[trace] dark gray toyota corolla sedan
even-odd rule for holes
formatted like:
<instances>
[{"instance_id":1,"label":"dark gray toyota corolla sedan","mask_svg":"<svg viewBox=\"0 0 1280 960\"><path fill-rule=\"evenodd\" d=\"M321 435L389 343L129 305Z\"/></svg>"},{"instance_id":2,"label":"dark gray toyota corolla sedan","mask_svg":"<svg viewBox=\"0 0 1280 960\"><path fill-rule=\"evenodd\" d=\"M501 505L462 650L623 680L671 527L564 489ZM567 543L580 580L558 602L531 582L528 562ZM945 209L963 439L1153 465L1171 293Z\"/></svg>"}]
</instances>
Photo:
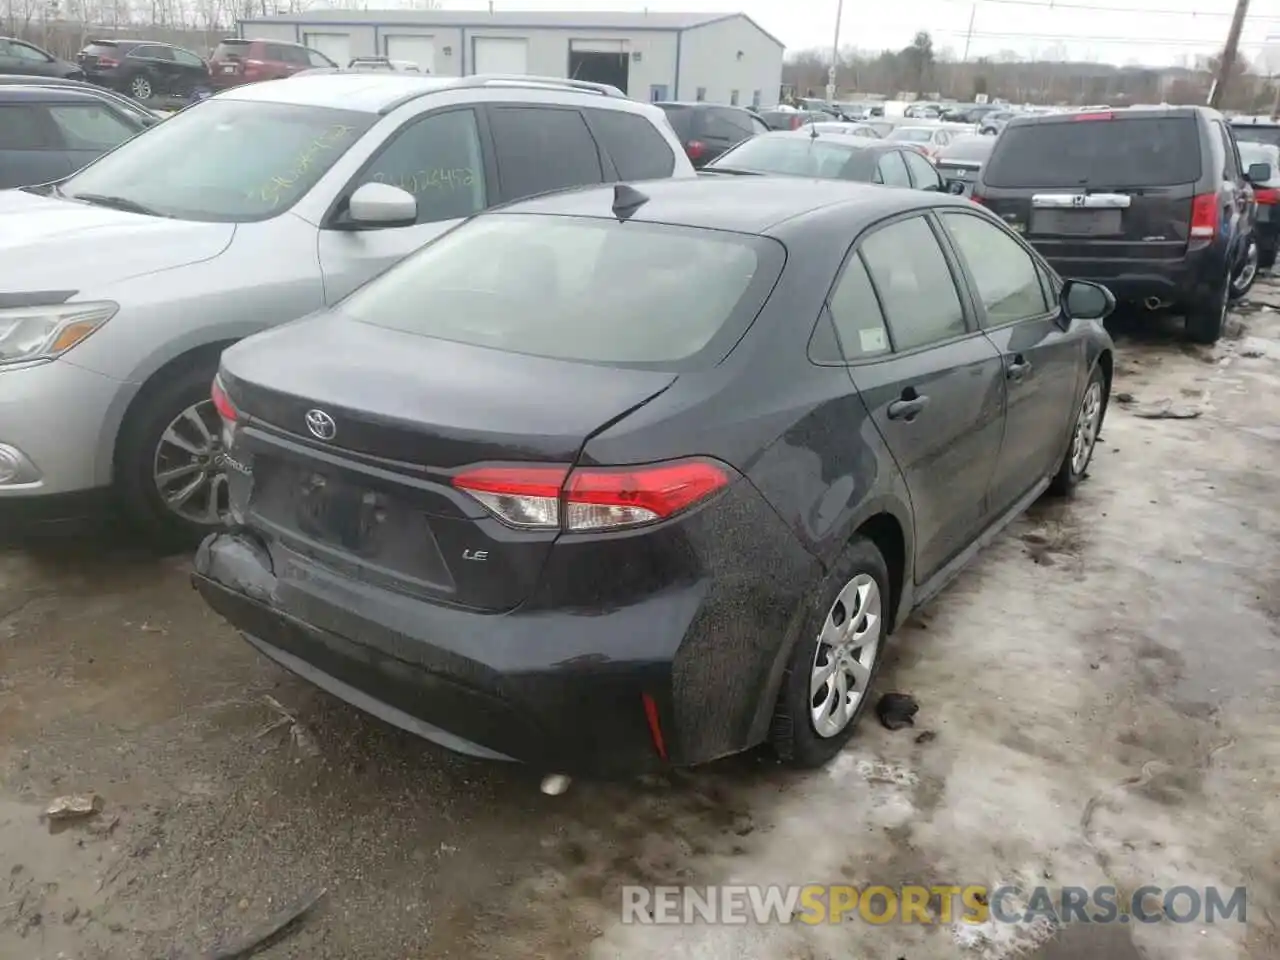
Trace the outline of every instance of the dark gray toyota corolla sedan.
<instances>
[{"instance_id":1,"label":"dark gray toyota corolla sedan","mask_svg":"<svg viewBox=\"0 0 1280 960\"><path fill-rule=\"evenodd\" d=\"M1114 302L1103 287L1060 279L1030 247L987 212L958 197L830 181L744 177L597 187L545 196L475 217L321 314L247 339L225 352L213 395L225 423L234 528L207 537L197 555L195 581L206 600L267 656L366 711L461 752L534 764L546 772L607 775L707 761L769 740L792 763L819 765L838 753L867 704L888 635L1000 528L1049 488L1068 493L1086 473L1108 400L1114 348L1099 322Z\"/></svg>"}]
</instances>

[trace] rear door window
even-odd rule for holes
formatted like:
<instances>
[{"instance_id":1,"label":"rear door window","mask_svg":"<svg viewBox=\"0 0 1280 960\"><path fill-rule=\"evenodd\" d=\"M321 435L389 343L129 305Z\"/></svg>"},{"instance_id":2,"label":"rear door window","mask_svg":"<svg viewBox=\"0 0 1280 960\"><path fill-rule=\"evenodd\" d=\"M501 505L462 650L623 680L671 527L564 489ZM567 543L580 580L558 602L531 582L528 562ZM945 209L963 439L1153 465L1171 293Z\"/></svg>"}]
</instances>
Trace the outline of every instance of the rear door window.
<instances>
[{"instance_id":1,"label":"rear door window","mask_svg":"<svg viewBox=\"0 0 1280 960\"><path fill-rule=\"evenodd\" d=\"M982 180L994 188L1052 188L1169 186L1194 182L1202 173L1198 124L1193 116L1181 117L1119 117L1109 120L1059 121L1006 127L995 145Z\"/></svg>"},{"instance_id":2,"label":"rear door window","mask_svg":"<svg viewBox=\"0 0 1280 960\"><path fill-rule=\"evenodd\" d=\"M827 303L836 328L844 360L856 361L888 352L890 345L883 315L868 273L860 255L855 252L849 259L844 271L832 291Z\"/></svg>"},{"instance_id":3,"label":"rear door window","mask_svg":"<svg viewBox=\"0 0 1280 960\"><path fill-rule=\"evenodd\" d=\"M912 151L904 151L901 155L909 170L914 186L919 189L931 188L935 189L941 189L942 181L935 167L922 156Z\"/></svg>"},{"instance_id":4,"label":"rear door window","mask_svg":"<svg viewBox=\"0 0 1280 960\"><path fill-rule=\"evenodd\" d=\"M1214 121L1214 125L1223 145L1225 156L1225 162L1223 172L1224 179L1231 181L1238 181L1242 175L1235 143L1225 125L1218 121Z\"/></svg>"},{"instance_id":5,"label":"rear door window","mask_svg":"<svg viewBox=\"0 0 1280 960\"><path fill-rule=\"evenodd\" d=\"M510 200L550 191L603 182L603 173L597 145L581 113L575 109L522 107L489 107L490 126L504 199Z\"/></svg>"},{"instance_id":6,"label":"rear door window","mask_svg":"<svg viewBox=\"0 0 1280 960\"><path fill-rule=\"evenodd\" d=\"M48 119L48 115L44 106L26 105L18 106L0 106L0 150L45 150L57 147L56 135Z\"/></svg>"},{"instance_id":7,"label":"rear door window","mask_svg":"<svg viewBox=\"0 0 1280 960\"><path fill-rule=\"evenodd\" d=\"M670 176L674 169L675 160L672 148L649 120L640 115L622 111L590 109L586 111L595 135L612 159L621 179L626 180L658 179Z\"/></svg>"},{"instance_id":8,"label":"rear door window","mask_svg":"<svg viewBox=\"0 0 1280 960\"><path fill-rule=\"evenodd\" d=\"M891 151L882 154L877 163L875 182L890 186L907 187L912 186L909 174L901 153L897 151Z\"/></svg>"},{"instance_id":9,"label":"rear door window","mask_svg":"<svg viewBox=\"0 0 1280 960\"><path fill-rule=\"evenodd\" d=\"M951 271L931 226L921 217L912 217L878 229L862 241L861 253L885 314L895 350L906 351L930 345L967 333L963 310Z\"/></svg>"}]
</instances>

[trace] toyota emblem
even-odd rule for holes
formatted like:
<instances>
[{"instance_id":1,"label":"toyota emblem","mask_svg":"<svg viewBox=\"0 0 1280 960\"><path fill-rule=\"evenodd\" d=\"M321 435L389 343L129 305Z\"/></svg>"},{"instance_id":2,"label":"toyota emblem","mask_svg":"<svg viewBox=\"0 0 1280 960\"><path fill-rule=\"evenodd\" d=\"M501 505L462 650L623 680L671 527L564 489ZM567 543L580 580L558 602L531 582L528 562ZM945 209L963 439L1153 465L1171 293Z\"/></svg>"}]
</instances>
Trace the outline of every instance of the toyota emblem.
<instances>
[{"instance_id":1,"label":"toyota emblem","mask_svg":"<svg viewBox=\"0 0 1280 960\"><path fill-rule=\"evenodd\" d=\"M330 415L319 409L311 409L305 413L305 422L310 433L317 438L325 441L332 440L336 434L336 423Z\"/></svg>"}]
</instances>

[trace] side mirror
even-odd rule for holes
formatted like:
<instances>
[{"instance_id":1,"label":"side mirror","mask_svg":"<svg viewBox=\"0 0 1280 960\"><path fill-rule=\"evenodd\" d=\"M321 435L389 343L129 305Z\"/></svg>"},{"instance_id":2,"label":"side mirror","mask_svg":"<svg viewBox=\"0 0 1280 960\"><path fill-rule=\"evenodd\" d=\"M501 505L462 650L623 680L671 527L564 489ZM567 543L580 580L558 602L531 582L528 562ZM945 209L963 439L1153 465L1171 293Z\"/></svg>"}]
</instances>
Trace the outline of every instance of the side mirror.
<instances>
[{"instance_id":1,"label":"side mirror","mask_svg":"<svg viewBox=\"0 0 1280 960\"><path fill-rule=\"evenodd\" d=\"M1250 164L1246 174L1247 179L1252 183L1257 184L1264 183L1270 180L1272 175L1272 169L1269 163L1261 162Z\"/></svg>"},{"instance_id":2,"label":"side mirror","mask_svg":"<svg viewBox=\"0 0 1280 960\"><path fill-rule=\"evenodd\" d=\"M348 203L348 209L343 224L353 229L366 229L408 226L416 223L417 213L416 198L406 190L389 184L370 182L362 185L353 192Z\"/></svg>"},{"instance_id":3,"label":"side mirror","mask_svg":"<svg viewBox=\"0 0 1280 960\"><path fill-rule=\"evenodd\" d=\"M1104 320L1115 308L1116 302L1114 296L1108 288L1100 284L1074 279L1067 279L1064 284L1061 294L1061 301L1067 320Z\"/></svg>"}]
</instances>

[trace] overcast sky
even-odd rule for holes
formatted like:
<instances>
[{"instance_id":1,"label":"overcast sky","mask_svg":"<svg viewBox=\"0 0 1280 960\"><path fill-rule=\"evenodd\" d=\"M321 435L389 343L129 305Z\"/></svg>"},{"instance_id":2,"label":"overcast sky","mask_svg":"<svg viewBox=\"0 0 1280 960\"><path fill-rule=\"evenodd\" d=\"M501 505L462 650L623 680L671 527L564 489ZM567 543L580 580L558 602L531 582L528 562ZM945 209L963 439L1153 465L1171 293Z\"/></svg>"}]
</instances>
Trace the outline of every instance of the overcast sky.
<instances>
[{"instance_id":1,"label":"overcast sky","mask_svg":"<svg viewBox=\"0 0 1280 960\"><path fill-rule=\"evenodd\" d=\"M1229 27L1234 0L1053 0L960 0L846 0L840 35L842 45L876 49L905 47L918 29L931 31L936 49L951 48L957 58L963 55L971 12L974 16L969 57L992 56L1011 50L1020 55L1162 65L1193 61L1197 55L1211 55L1220 49ZM785 43L790 51L819 47L830 50L835 26L837 0L549 0L495 0L496 10L620 10L745 12ZM1264 57L1264 42L1269 35L1280 36L1280 0L1254 0L1243 34L1242 52L1264 72L1280 73L1280 44ZM445 9L484 9L484 0L442 0ZM381 5L370 0L369 8Z\"/></svg>"}]
</instances>

